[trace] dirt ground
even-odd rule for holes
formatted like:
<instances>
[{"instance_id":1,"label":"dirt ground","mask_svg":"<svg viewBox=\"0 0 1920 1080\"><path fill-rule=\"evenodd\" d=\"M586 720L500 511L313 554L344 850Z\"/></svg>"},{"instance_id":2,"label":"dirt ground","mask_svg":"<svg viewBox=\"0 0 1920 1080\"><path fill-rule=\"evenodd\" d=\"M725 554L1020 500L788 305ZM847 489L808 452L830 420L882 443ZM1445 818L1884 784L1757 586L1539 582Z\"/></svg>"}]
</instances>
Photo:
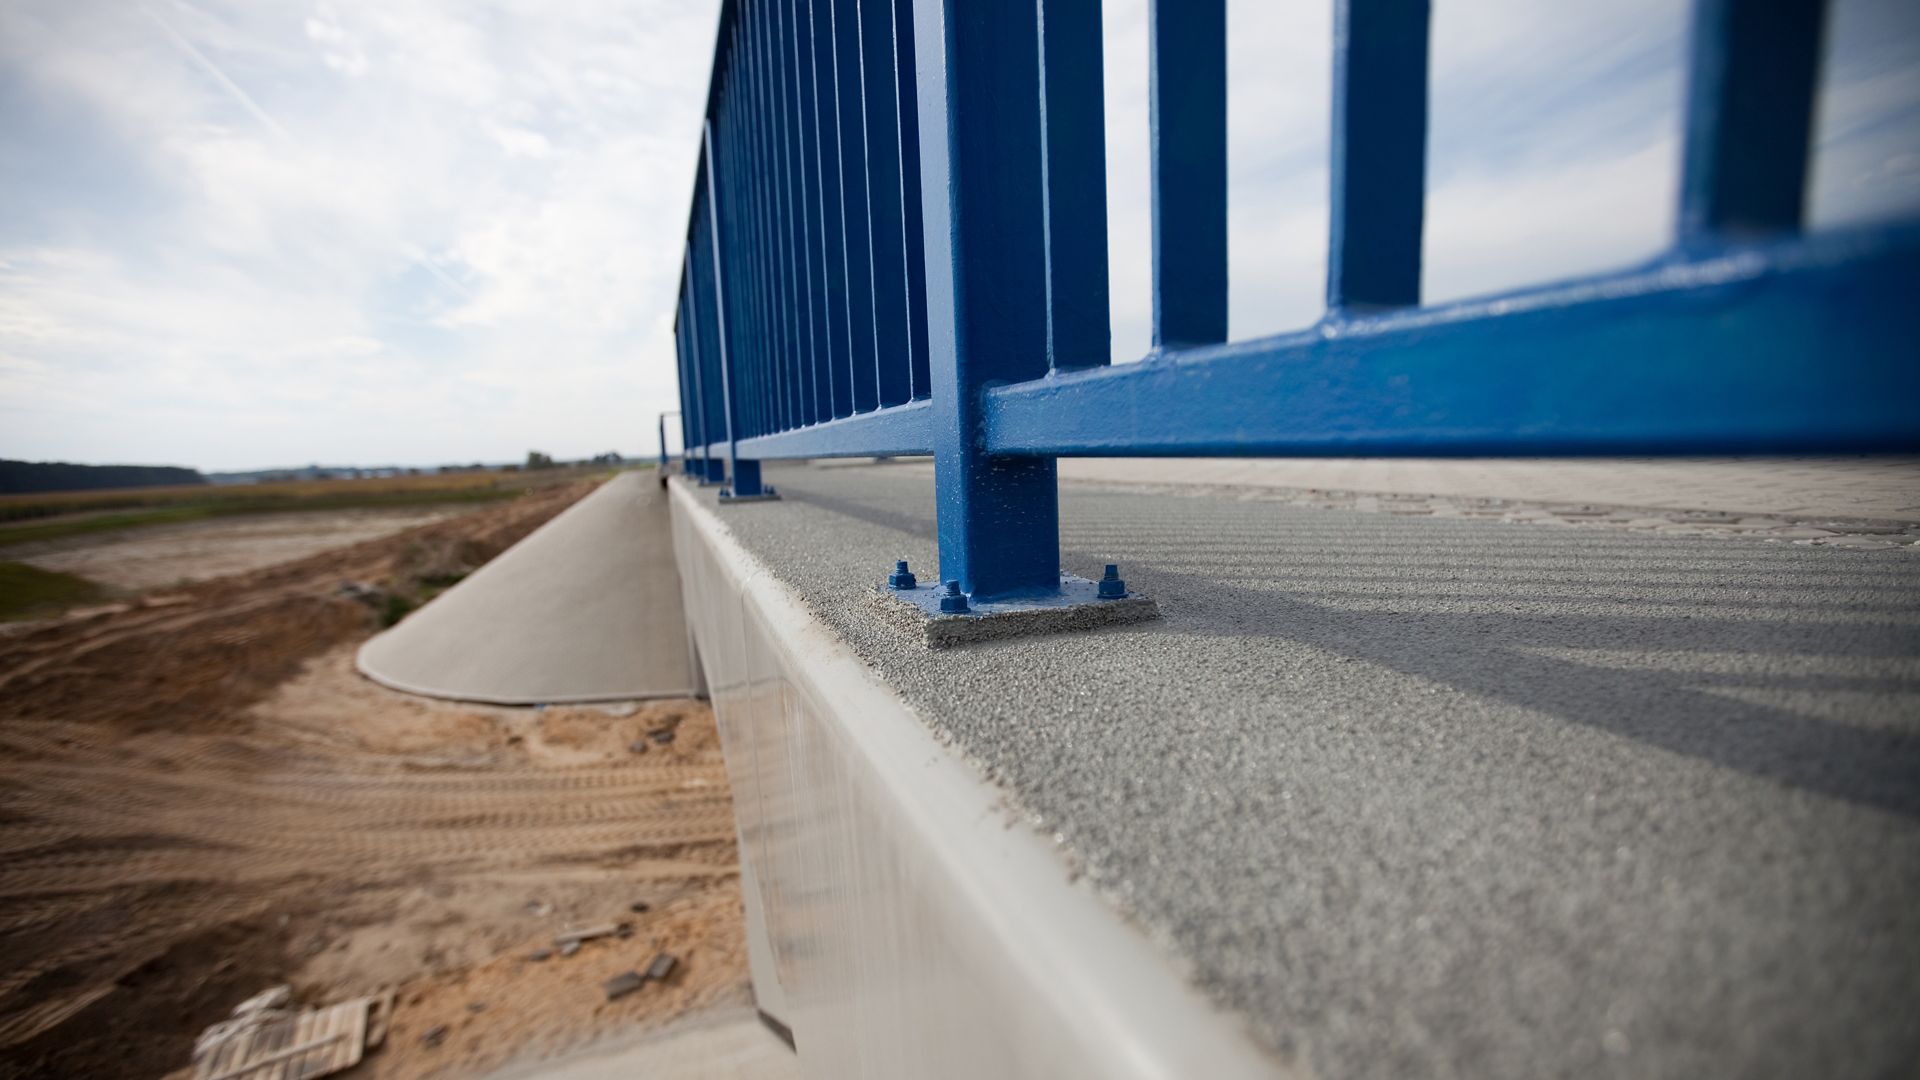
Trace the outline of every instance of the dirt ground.
<instances>
[{"instance_id":1,"label":"dirt ground","mask_svg":"<svg viewBox=\"0 0 1920 1080\"><path fill-rule=\"evenodd\" d=\"M591 488L582 483L271 567L142 596L108 608L8 630L0 639L0 1076L162 1076L187 1066L193 1037L247 996L284 981L309 1005L390 989L397 1001L390 1038L351 1077L467 1076L748 996L729 794L710 712L693 700L537 710L435 703L387 691L358 676L352 650L377 628L376 604L341 591L344 581L397 589L411 568L490 558ZM663 951L681 959L675 978L607 1003L601 983ZM575 955L534 959L565 928L628 921L631 935L589 942Z\"/></svg>"},{"instance_id":2,"label":"dirt ground","mask_svg":"<svg viewBox=\"0 0 1920 1080\"><path fill-rule=\"evenodd\" d=\"M116 589L141 590L179 585L245 572L453 517L462 511L444 507L403 507L336 511L306 511L223 518L12 545L0 550L0 557L47 569L77 575Z\"/></svg>"}]
</instances>

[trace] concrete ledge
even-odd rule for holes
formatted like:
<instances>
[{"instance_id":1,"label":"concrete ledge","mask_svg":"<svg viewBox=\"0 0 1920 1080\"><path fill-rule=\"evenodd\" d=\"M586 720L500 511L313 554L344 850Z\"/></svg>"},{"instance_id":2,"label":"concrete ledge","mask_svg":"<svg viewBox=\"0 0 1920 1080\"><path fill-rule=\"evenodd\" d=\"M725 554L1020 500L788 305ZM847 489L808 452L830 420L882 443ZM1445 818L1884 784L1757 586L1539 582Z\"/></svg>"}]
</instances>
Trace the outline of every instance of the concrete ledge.
<instances>
[{"instance_id":1,"label":"concrete ledge","mask_svg":"<svg viewBox=\"0 0 1920 1080\"><path fill-rule=\"evenodd\" d=\"M1230 1077L1293 1075L1255 1046L1240 1023L1202 999L1161 952L1070 872L1054 845L1008 815L1001 793L954 753L793 593L738 544L703 492L679 480L672 485L674 538L687 611L718 714L739 823L755 985L762 1006L791 1028L809 1076Z\"/></svg>"}]
</instances>

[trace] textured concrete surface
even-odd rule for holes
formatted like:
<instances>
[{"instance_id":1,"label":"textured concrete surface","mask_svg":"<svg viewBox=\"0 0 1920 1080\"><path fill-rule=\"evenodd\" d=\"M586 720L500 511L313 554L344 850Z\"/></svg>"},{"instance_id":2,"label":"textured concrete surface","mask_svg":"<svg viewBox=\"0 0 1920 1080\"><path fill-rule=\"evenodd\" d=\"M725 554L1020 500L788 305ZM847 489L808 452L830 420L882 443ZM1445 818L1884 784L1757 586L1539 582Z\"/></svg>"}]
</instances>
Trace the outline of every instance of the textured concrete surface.
<instances>
[{"instance_id":1,"label":"textured concrete surface","mask_svg":"<svg viewBox=\"0 0 1920 1080\"><path fill-rule=\"evenodd\" d=\"M389 630L367 641L356 658L361 671L376 681L399 690L436 697L501 704L530 704L688 696L695 692L665 495L652 472L627 472L611 480Z\"/></svg>"},{"instance_id":2,"label":"textured concrete surface","mask_svg":"<svg viewBox=\"0 0 1920 1080\"><path fill-rule=\"evenodd\" d=\"M1066 479L1327 489L1568 502L1790 516L1797 518L1858 518L1920 522L1920 458L1855 456L1838 458L1586 459L1064 459L1060 471Z\"/></svg>"},{"instance_id":3,"label":"textured concrete surface","mask_svg":"<svg viewBox=\"0 0 1920 1080\"><path fill-rule=\"evenodd\" d=\"M1138 626L933 652L870 615L871 582L899 557L934 566L931 484L912 467L800 468L774 470L784 503L727 509L727 524L957 747L982 765L1103 891L1186 963L1203 990L1245 1014L1257 1038L1318 1076L1880 1076L1905 1074L1920 1055L1920 694L1920 549L1853 550L1303 508L1271 500L1067 488L1062 507L1065 568L1089 576L1108 560L1161 605L1162 619Z\"/></svg>"}]
</instances>

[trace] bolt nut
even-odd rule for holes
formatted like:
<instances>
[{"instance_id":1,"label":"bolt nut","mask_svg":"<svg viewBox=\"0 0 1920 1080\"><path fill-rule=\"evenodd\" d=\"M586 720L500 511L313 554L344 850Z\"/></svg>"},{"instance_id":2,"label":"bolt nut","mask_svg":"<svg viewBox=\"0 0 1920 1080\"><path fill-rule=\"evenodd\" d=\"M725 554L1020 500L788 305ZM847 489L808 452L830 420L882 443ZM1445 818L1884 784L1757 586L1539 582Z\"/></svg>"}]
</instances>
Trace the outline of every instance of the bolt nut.
<instances>
[{"instance_id":1,"label":"bolt nut","mask_svg":"<svg viewBox=\"0 0 1920 1080\"><path fill-rule=\"evenodd\" d=\"M910 572L907 560L898 560L895 569L888 577L888 587L898 590L909 590L917 587L917 578Z\"/></svg>"},{"instance_id":2,"label":"bolt nut","mask_svg":"<svg viewBox=\"0 0 1920 1080\"><path fill-rule=\"evenodd\" d=\"M1127 589L1125 581L1119 577L1117 564L1106 564L1102 580L1098 584L1098 598L1103 599L1120 599L1127 597Z\"/></svg>"},{"instance_id":3,"label":"bolt nut","mask_svg":"<svg viewBox=\"0 0 1920 1080\"><path fill-rule=\"evenodd\" d=\"M961 591L960 584L957 580L950 580L945 583L945 592L940 598L940 609L942 613L958 614L970 611L967 598Z\"/></svg>"}]
</instances>

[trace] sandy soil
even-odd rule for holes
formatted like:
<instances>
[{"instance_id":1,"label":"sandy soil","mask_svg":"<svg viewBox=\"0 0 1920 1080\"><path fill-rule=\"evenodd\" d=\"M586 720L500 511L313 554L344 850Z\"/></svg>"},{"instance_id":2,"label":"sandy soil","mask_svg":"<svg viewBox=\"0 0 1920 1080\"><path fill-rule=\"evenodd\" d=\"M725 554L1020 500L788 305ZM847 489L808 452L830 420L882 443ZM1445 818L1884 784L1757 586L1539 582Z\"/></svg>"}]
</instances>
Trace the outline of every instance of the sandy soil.
<instances>
[{"instance_id":1,"label":"sandy soil","mask_svg":"<svg viewBox=\"0 0 1920 1080\"><path fill-rule=\"evenodd\" d=\"M392 988L398 996L391 1037L354 1077L463 1076L746 997L745 956L727 786L711 715L698 701L587 708L504 709L422 701L376 687L352 670L352 650L377 627L369 606L341 594L342 581L385 583L452 550L468 561L497 553L586 491L581 484L296 561L22 629L0 638L0 1076L158 1076L186 1066L192 1038L245 997L284 980L309 1004ZM682 959L677 977L609 1004L600 984L666 950ZM591 942L573 957L532 958L561 929L624 919L632 936Z\"/></svg>"},{"instance_id":2,"label":"sandy soil","mask_svg":"<svg viewBox=\"0 0 1920 1080\"><path fill-rule=\"evenodd\" d=\"M0 557L83 577L114 588L138 590L180 585L245 572L451 518L463 510L436 506L267 514L146 527L9 546L0 550Z\"/></svg>"}]
</instances>

